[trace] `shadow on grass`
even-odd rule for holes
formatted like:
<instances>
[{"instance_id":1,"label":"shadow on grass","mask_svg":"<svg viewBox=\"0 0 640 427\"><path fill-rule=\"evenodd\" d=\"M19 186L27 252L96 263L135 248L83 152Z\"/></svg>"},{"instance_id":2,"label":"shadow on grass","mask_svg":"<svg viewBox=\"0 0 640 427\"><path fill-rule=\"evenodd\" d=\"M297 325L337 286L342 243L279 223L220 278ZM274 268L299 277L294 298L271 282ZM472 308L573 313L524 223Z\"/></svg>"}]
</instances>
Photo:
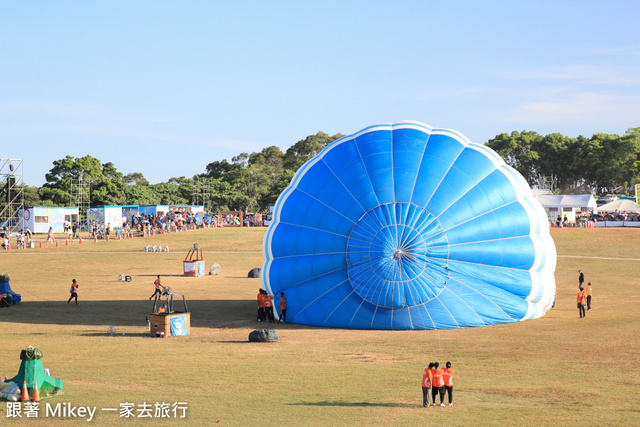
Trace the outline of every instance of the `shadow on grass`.
<instances>
[{"instance_id":1,"label":"shadow on grass","mask_svg":"<svg viewBox=\"0 0 640 427\"><path fill-rule=\"evenodd\" d=\"M382 403L360 402L353 402L331 401L320 401L318 402L310 402L292 403L287 405L294 406L322 406L363 407L415 407L418 405L414 405L402 403Z\"/></svg>"},{"instance_id":2,"label":"shadow on grass","mask_svg":"<svg viewBox=\"0 0 640 427\"><path fill-rule=\"evenodd\" d=\"M83 325L94 326L98 325L131 326L146 326L146 318L150 316L153 302L146 300L98 301L83 301L80 295L77 306L73 301L69 304L65 301L26 301L14 306L0 309L0 323L7 322L31 324L72 325ZM256 320L257 311L255 300L187 300L190 316L191 326L196 327L256 329L270 328L279 329L314 329L314 327L287 323L278 324L260 323ZM174 304L176 311L182 311L182 302L175 299Z\"/></svg>"}]
</instances>

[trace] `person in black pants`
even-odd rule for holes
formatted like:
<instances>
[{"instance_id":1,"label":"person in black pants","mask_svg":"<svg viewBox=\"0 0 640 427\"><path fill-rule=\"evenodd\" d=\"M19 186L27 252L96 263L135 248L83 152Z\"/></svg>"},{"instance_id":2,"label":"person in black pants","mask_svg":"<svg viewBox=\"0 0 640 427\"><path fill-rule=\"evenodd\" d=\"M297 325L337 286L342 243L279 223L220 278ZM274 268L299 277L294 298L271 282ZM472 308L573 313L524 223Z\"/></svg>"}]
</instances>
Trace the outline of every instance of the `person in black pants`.
<instances>
[{"instance_id":1,"label":"person in black pants","mask_svg":"<svg viewBox=\"0 0 640 427\"><path fill-rule=\"evenodd\" d=\"M581 290L583 289L584 277L583 271L580 268L579 273L579 287Z\"/></svg>"},{"instance_id":2,"label":"person in black pants","mask_svg":"<svg viewBox=\"0 0 640 427\"><path fill-rule=\"evenodd\" d=\"M445 394L443 374L445 372L440 367L439 362L435 362L434 367L432 371L432 403L434 407L436 404L436 397L440 394L440 406L444 406L444 392Z\"/></svg>"},{"instance_id":3,"label":"person in black pants","mask_svg":"<svg viewBox=\"0 0 640 427\"><path fill-rule=\"evenodd\" d=\"M450 406L453 404L452 400L453 384L452 379L454 375L454 369L451 368L451 362L447 361L445 366L447 367L443 371L444 389L448 397L448 403Z\"/></svg>"},{"instance_id":4,"label":"person in black pants","mask_svg":"<svg viewBox=\"0 0 640 427\"><path fill-rule=\"evenodd\" d=\"M78 286L76 282L76 279L72 279L72 284L70 289L70 293L71 295L67 303L69 303L74 297L75 299L75 303L78 304L77 295L77 290Z\"/></svg>"},{"instance_id":5,"label":"person in black pants","mask_svg":"<svg viewBox=\"0 0 640 427\"><path fill-rule=\"evenodd\" d=\"M577 295L577 307L579 310L580 318L582 318L586 317L585 305L586 299L585 291L581 289L580 289Z\"/></svg>"}]
</instances>

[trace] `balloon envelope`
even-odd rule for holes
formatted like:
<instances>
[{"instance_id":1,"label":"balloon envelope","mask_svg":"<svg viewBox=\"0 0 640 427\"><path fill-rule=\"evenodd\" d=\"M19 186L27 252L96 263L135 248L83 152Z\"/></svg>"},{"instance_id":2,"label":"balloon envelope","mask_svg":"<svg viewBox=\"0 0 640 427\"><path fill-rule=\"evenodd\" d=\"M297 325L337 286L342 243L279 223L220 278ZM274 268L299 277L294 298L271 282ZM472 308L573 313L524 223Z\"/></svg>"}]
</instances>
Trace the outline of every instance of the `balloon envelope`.
<instances>
[{"instance_id":1,"label":"balloon envelope","mask_svg":"<svg viewBox=\"0 0 640 427\"><path fill-rule=\"evenodd\" d=\"M556 255L545 212L533 196L525 180L488 147L470 142L458 132L446 129L435 129L421 122L404 122L370 127L334 142L300 168L275 205L274 220L267 231L263 245L265 261L262 273L263 285L271 295L283 292L286 297L287 322L332 327L370 329L441 329L491 325L542 317L551 306L555 297L554 275Z\"/></svg>"}]
</instances>

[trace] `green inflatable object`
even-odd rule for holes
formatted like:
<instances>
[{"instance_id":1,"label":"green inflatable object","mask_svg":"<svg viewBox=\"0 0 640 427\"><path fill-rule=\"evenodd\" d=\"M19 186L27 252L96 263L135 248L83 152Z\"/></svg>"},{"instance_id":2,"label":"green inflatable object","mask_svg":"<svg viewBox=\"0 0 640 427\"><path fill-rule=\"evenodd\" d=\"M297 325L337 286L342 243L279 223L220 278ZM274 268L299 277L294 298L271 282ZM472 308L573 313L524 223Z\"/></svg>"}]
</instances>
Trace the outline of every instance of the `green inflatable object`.
<instances>
[{"instance_id":1,"label":"green inflatable object","mask_svg":"<svg viewBox=\"0 0 640 427\"><path fill-rule=\"evenodd\" d=\"M39 349L31 347L22 350L20 355L21 361L19 372L15 377L7 380L15 382L22 388L24 382L26 382L30 397L33 395L34 384L37 384L40 396L42 397L48 395L56 394L61 392L63 388L63 380L45 374L41 359L44 353Z\"/></svg>"}]
</instances>

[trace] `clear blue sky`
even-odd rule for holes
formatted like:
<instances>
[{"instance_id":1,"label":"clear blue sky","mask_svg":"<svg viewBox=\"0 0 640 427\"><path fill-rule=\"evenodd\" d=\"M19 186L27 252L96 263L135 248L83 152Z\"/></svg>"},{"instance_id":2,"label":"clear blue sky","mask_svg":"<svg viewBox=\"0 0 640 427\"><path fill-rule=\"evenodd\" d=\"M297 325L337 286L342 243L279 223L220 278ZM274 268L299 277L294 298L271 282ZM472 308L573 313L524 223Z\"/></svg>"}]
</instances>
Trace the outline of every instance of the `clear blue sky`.
<instances>
[{"instance_id":1,"label":"clear blue sky","mask_svg":"<svg viewBox=\"0 0 640 427\"><path fill-rule=\"evenodd\" d=\"M373 124L417 119L433 126L455 129L481 144L503 132L530 130L543 134L558 132L571 137L599 133L623 134L628 128L640 126L640 2L636 1L258 1L0 1L0 157L23 158L26 184L41 186L55 159L88 155L113 163L121 173L141 172L152 183L203 173L208 163L277 144L283 150L317 131L349 134Z\"/></svg>"}]
</instances>

